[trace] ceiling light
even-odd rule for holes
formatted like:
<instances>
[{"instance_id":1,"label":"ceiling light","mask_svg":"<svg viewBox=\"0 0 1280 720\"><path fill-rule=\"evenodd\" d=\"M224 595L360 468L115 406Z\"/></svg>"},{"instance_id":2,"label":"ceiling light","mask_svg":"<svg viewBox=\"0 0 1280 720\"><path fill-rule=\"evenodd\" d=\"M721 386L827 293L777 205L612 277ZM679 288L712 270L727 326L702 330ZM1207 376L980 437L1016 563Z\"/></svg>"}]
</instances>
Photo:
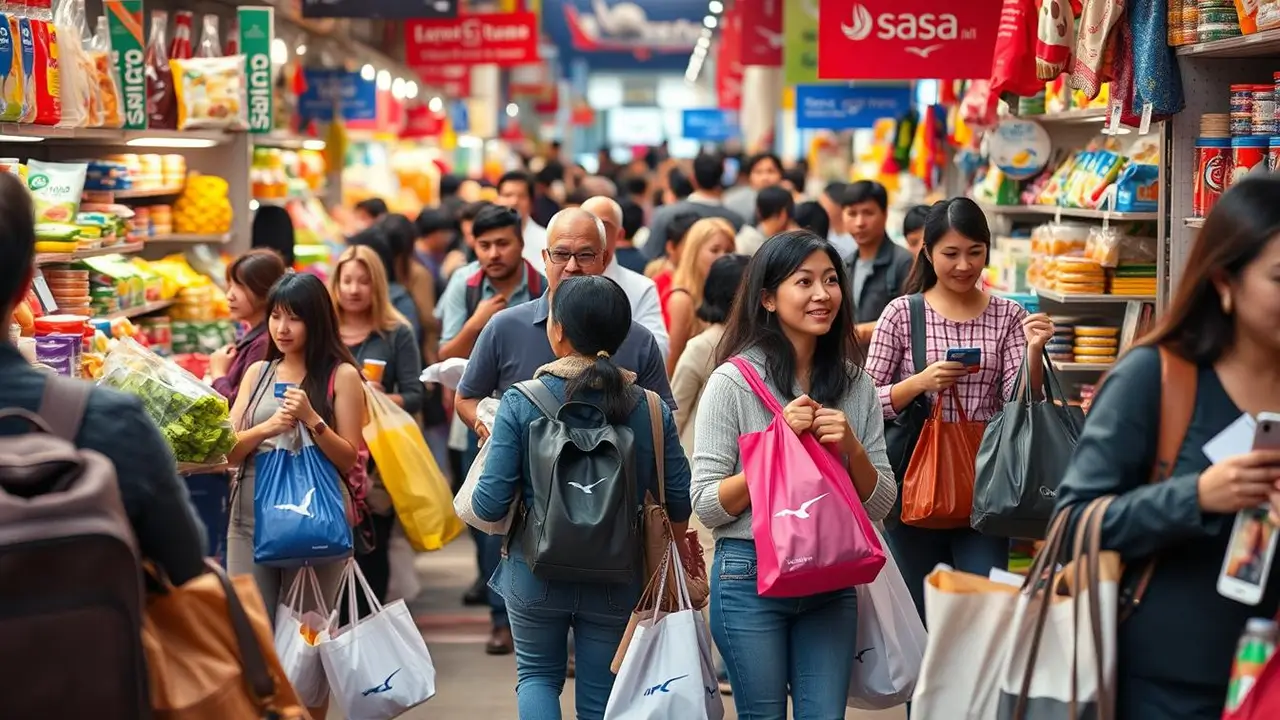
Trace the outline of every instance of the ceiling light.
<instances>
[{"instance_id":1,"label":"ceiling light","mask_svg":"<svg viewBox=\"0 0 1280 720\"><path fill-rule=\"evenodd\" d=\"M299 57L306 55L307 47L304 43L296 48L296 53Z\"/></svg>"},{"instance_id":2,"label":"ceiling light","mask_svg":"<svg viewBox=\"0 0 1280 720\"><path fill-rule=\"evenodd\" d=\"M515 103L509 103L506 107L506 113L508 117L514 118L518 116L519 112L519 106Z\"/></svg>"},{"instance_id":3,"label":"ceiling light","mask_svg":"<svg viewBox=\"0 0 1280 720\"><path fill-rule=\"evenodd\" d=\"M697 46L700 47L709 47L710 43L710 38L706 37L707 36L703 36L698 39Z\"/></svg>"},{"instance_id":4,"label":"ceiling light","mask_svg":"<svg viewBox=\"0 0 1280 720\"><path fill-rule=\"evenodd\" d=\"M711 0L709 3L708 10L710 13L718 15L723 12L724 8L723 3L719 0Z\"/></svg>"},{"instance_id":5,"label":"ceiling light","mask_svg":"<svg viewBox=\"0 0 1280 720\"><path fill-rule=\"evenodd\" d=\"M428 107L431 112L438 113L443 109L443 101L438 97L432 97L428 103Z\"/></svg>"},{"instance_id":6,"label":"ceiling light","mask_svg":"<svg viewBox=\"0 0 1280 720\"><path fill-rule=\"evenodd\" d=\"M709 15L704 18L704 26L709 29L714 29L717 25L718 21L716 17L712 15Z\"/></svg>"},{"instance_id":7,"label":"ceiling light","mask_svg":"<svg viewBox=\"0 0 1280 720\"><path fill-rule=\"evenodd\" d=\"M417 83L414 81L407 81L405 93L407 98L412 99L417 98L419 90Z\"/></svg>"},{"instance_id":8,"label":"ceiling light","mask_svg":"<svg viewBox=\"0 0 1280 720\"><path fill-rule=\"evenodd\" d=\"M148 137L144 136L128 140L126 144L131 147L145 147L175 149L193 149L214 147L219 144L216 140L203 138L181 137Z\"/></svg>"},{"instance_id":9,"label":"ceiling light","mask_svg":"<svg viewBox=\"0 0 1280 720\"><path fill-rule=\"evenodd\" d=\"M372 81L375 79L376 71L374 67L370 64L365 64L361 69L361 78L366 81Z\"/></svg>"},{"instance_id":10,"label":"ceiling light","mask_svg":"<svg viewBox=\"0 0 1280 720\"><path fill-rule=\"evenodd\" d=\"M323 151L326 147L326 143L324 140L312 139L308 139L301 142L301 147L306 150L319 151Z\"/></svg>"},{"instance_id":11,"label":"ceiling light","mask_svg":"<svg viewBox=\"0 0 1280 720\"><path fill-rule=\"evenodd\" d=\"M386 70L381 70L376 74L377 85L378 89L385 91L390 89L392 84L391 74Z\"/></svg>"},{"instance_id":12,"label":"ceiling light","mask_svg":"<svg viewBox=\"0 0 1280 720\"><path fill-rule=\"evenodd\" d=\"M289 49L283 39L279 38L272 40L270 53L273 64L281 65L285 64L289 58Z\"/></svg>"},{"instance_id":13,"label":"ceiling light","mask_svg":"<svg viewBox=\"0 0 1280 720\"><path fill-rule=\"evenodd\" d=\"M393 80L391 87L392 95L397 99L405 99L406 84L403 78L398 78L398 77Z\"/></svg>"}]
</instances>

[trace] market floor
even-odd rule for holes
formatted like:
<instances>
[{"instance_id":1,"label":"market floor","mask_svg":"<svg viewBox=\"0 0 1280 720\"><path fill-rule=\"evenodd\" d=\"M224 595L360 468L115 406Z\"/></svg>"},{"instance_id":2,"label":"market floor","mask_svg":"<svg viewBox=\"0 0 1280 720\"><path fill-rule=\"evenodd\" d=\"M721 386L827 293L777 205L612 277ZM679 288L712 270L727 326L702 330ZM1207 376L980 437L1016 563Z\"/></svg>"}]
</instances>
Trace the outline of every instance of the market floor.
<instances>
[{"instance_id":1,"label":"market floor","mask_svg":"<svg viewBox=\"0 0 1280 720\"><path fill-rule=\"evenodd\" d=\"M463 608L460 597L475 576L474 548L467 534L442 551L418 556L417 564L424 591L409 605L427 641L437 672L437 695L423 706L401 717L406 720L517 720L516 699L514 690L515 662L513 656L491 657L484 654L483 645L488 635L488 610L481 608ZM879 713L848 711L847 720L906 720L902 708ZM569 680L561 700L566 720L573 719L573 683ZM736 719L730 698L726 697L726 720ZM328 720L343 720L340 712L332 711Z\"/></svg>"}]
</instances>

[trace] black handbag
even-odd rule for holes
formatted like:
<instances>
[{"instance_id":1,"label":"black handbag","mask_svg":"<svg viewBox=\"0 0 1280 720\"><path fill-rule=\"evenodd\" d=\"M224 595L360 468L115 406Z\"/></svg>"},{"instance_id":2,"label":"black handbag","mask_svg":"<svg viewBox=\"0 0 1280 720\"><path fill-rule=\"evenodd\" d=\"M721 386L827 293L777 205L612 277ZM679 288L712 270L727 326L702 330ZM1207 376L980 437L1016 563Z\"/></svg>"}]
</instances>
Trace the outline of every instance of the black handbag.
<instances>
[{"instance_id":1,"label":"black handbag","mask_svg":"<svg viewBox=\"0 0 1280 720\"><path fill-rule=\"evenodd\" d=\"M930 414L931 404L926 393L921 393L897 414L896 418L885 422L886 452L899 488L894 508L886 519L886 523L892 525L900 520L901 510L901 489L904 477L924 425ZM927 341L926 334L925 303L922 293L908 296L910 347L914 375L923 372L927 366L926 355Z\"/></svg>"},{"instance_id":2,"label":"black handbag","mask_svg":"<svg viewBox=\"0 0 1280 720\"><path fill-rule=\"evenodd\" d=\"M1025 358L1011 396L1001 411L991 418L984 434L976 461L974 499L970 520L973 528L987 535L1017 538L1044 539L1056 502L1057 490L1081 434L1084 422L1083 410L1068 404L1047 353L1043 357L1044 398L1037 400L1031 396L1027 363Z\"/></svg>"}]
</instances>

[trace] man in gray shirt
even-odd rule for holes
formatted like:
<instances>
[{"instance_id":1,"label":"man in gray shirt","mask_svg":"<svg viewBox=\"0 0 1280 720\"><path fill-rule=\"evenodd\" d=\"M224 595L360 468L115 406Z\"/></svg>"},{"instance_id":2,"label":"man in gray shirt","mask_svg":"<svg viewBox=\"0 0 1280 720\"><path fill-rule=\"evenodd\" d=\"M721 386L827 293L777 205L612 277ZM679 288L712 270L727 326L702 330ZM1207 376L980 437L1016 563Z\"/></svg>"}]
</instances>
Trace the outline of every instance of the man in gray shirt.
<instances>
[{"instance_id":1,"label":"man in gray shirt","mask_svg":"<svg viewBox=\"0 0 1280 720\"><path fill-rule=\"evenodd\" d=\"M736 234L744 224L744 218L723 205L723 187L724 161L719 155L701 154L694 159L692 180L695 191L686 199L660 207L654 212L650 225L649 242L645 243L643 249L650 261L664 256L666 249L664 240L667 236L667 225L678 215L692 212L700 218L715 217L724 218L732 224Z\"/></svg>"}]
</instances>

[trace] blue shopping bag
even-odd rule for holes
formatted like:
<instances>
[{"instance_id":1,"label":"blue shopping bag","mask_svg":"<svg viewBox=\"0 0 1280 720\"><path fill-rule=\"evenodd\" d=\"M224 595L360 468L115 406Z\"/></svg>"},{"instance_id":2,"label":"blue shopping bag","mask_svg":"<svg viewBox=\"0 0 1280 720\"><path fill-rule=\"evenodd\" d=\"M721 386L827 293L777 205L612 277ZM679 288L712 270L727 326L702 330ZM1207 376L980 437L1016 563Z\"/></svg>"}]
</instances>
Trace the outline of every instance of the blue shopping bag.
<instances>
[{"instance_id":1,"label":"blue shopping bag","mask_svg":"<svg viewBox=\"0 0 1280 720\"><path fill-rule=\"evenodd\" d=\"M256 455L254 459L255 477L254 504L254 563L262 565L289 568L330 562L350 556L352 552L352 534L340 485L343 481L333 464L326 458L307 432L300 427L281 435L276 448Z\"/></svg>"}]
</instances>

